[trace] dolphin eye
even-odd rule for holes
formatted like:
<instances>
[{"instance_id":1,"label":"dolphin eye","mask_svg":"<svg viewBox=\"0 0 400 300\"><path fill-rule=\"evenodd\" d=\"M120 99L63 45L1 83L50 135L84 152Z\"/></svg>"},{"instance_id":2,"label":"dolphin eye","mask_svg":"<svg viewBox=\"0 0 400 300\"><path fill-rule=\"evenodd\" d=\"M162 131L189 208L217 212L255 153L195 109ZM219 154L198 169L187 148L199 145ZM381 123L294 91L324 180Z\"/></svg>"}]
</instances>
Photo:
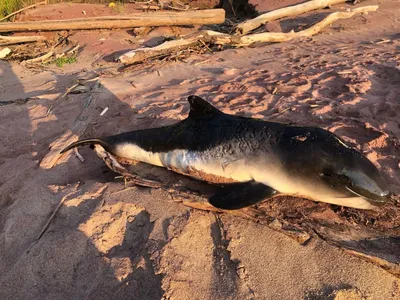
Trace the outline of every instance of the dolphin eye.
<instances>
[{"instance_id":1,"label":"dolphin eye","mask_svg":"<svg viewBox=\"0 0 400 300\"><path fill-rule=\"evenodd\" d=\"M322 171L319 175L321 176L319 177L326 178L324 177L328 178L332 177L336 175L337 175L337 174L332 167L327 167L322 170Z\"/></svg>"},{"instance_id":2,"label":"dolphin eye","mask_svg":"<svg viewBox=\"0 0 400 300\"><path fill-rule=\"evenodd\" d=\"M320 172L320 177L330 177L333 175L327 172L322 172L321 174Z\"/></svg>"}]
</instances>

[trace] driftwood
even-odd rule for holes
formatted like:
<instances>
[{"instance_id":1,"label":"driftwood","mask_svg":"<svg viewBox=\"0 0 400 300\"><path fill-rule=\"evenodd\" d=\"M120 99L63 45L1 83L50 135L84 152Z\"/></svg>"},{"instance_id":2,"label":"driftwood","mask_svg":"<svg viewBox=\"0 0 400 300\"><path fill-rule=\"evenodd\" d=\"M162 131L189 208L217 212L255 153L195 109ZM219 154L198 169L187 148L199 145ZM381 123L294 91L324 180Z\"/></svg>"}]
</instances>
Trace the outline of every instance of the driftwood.
<instances>
[{"instance_id":1,"label":"driftwood","mask_svg":"<svg viewBox=\"0 0 400 300\"><path fill-rule=\"evenodd\" d=\"M38 57L21 62L21 64L25 65L26 64L39 63L44 62L52 56L55 53L51 51L47 53Z\"/></svg>"},{"instance_id":2,"label":"driftwood","mask_svg":"<svg viewBox=\"0 0 400 300\"><path fill-rule=\"evenodd\" d=\"M392 202L377 210L360 210L332 205L299 198L283 196L273 198L265 201L258 205L238 210L228 211L220 210L209 204L207 198L220 187L203 183L178 174L170 176L165 176L165 169L112 156L100 146L96 146L95 150L98 156L104 160L110 169L126 178L133 178L132 183L144 186L160 188L170 193L173 200L192 208L226 214L230 214L256 222L269 227L290 237L305 246L310 239L320 239L349 253L373 263L400 277L400 204L398 196L393 197ZM148 175L155 177L160 176L164 178L162 183L145 179ZM181 185L175 185L178 181Z\"/></svg>"},{"instance_id":3,"label":"driftwood","mask_svg":"<svg viewBox=\"0 0 400 300\"><path fill-rule=\"evenodd\" d=\"M378 6L366 6L364 7L360 7L348 12L335 12L330 14L321 21L306 29L296 32L292 31L288 33L274 33L268 32L264 33L252 34L244 36L231 35L208 30L201 31L181 38L163 43L155 47L149 48L141 48L130 51L122 55L117 59L124 64L130 64L142 62L156 57L165 56L175 52L179 50L201 44L203 42L221 45L227 45L239 47L244 46L248 46L257 42L283 42L302 37L309 37L318 33L323 29L339 19L345 19L350 18L357 14L371 12L378 10Z\"/></svg>"},{"instance_id":4,"label":"driftwood","mask_svg":"<svg viewBox=\"0 0 400 300\"><path fill-rule=\"evenodd\" d=\"M32 42L43 41L47 39L43 36L1 36L0 34L0 46L10 45L22 43L27 43Z\"/></svg>"},{"instance_id":5,"label":"driftwood","mask_svg":"<svg viewBox=\"0 0 400 300\"><path fill-rule=\"evenodd\" d=\"M268 12L257 17L240 23L236 27L236 32L242 34L246 34L251 31L259 27L268 22L286 17L295 16L311 11L327 7L335 4L342 3L349 1L350 0L312 0L300 4L282 8Z\"/></svg>"},{"instance_id":6,"label":"driftwood","mask_svg":"<svg viewBox=\"0 0 400 300\"><path fill-rule=\"evenodd\" d=\"M188 25L219 24L225 22L225 11L222 9L210 9L206 10L186 11L177 12L173 11L147 12L140 13L123 16L115 16L99 17L59 20L35 21L25 22L6 23L0 24L0 32L33 31L73 30L94 29L130 28L135 27L167 26Z\"/></svg>"},{"instance_id":7,"label":"driftwood","mask_svg":"<svg viewBox=\"0 0 400 300\"><path fill-rule=\"evenodd\" d=\"M141 48L130 51L122 55L117 59L124 64L130 64L144 61L155 57L164 56L171 54L180 49L186 49L186 48L201 44L201 41L209 43L213 41L214 43L225 44L229 44L232 40L232 36L214 31L208 30L204 30L191 34L175 40L165 42L157 46L149 48Z\"/></svg>"},{"instance_id":8,"label":"driftwood","mask_svg":"<svg viewBox=\"0 0 400 300\"><path fill-rule=\"evenodd\" d=\"M373 5L371 6L366 6L357 8L350 11L342 12L335 12L330 14L325 18L321 21L304 30L296 32L292 31L288 33L270 33L270 32L254 34L243 36L240 39L239 46L247 46L252 44L256 42L281 42L288 41L295 38L305 37L309 37L314 35L320 32L321 30L330 25L337 20L350 18L357 14L364 13L373 12L377 10L379 6Z\"/></svg>"}]
</instances>

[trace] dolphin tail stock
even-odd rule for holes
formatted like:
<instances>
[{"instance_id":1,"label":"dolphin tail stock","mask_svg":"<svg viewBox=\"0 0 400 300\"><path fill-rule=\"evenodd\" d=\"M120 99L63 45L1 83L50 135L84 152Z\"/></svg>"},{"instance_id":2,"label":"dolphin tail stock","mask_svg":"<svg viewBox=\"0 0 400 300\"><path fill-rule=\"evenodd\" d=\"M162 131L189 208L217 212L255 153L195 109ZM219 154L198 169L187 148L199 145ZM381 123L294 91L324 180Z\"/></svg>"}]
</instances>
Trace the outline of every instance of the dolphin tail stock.
<instances>
[{"instance_id":1,"label":"dolphin tail stock","mask_svg":"<svg viewBox=\"0 0 400 300\"><path fill-rule=\"evenodd\" d=\"M92 138L90 139L85 139L77 141L64 148L64 149L60 151L60 154L62 154L76 147L82 146L90 144L90 145L97 144L98 144L104 147L108 147L107 143L99 139Z\"/></svg>"}]
</instances>

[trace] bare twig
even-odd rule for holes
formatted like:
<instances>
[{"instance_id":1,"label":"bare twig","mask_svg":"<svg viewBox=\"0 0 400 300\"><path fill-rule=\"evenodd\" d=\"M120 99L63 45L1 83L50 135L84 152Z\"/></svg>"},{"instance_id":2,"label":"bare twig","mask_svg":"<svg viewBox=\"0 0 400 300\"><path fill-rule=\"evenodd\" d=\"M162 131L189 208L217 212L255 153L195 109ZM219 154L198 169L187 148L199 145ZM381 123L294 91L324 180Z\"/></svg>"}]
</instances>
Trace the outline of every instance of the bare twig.
<instances>
[{"instance_id":1,"label":"bare twig","mask_svg":"<svg viewBox=\"0 0 400 300\"><path fill-rule=\"evenodd\" d=\"M67 55L71 54L77 51L80 47L79 43L78 45L77 45L70 50L66 52Z\"/></svg>"},{"instance_id":2,"label":"bare twig","mask_svg":"<svg viewBox=\"0 0 400 300\"><path fill-rule=\"evenodd\" d=\"M60 58L66 56L66 55L70 55L77 51L80 47L79 43L78 45L74 46L71 50L68 50L62 53L56 55L56 58Z\"/></svg>"},{"instance_id":3,"label":"bare twig","mask_svg":"<svg viewBox=\"0 0 400 300\"><path fill-rule=\"evenodd\" d=\"M231 7L234 17L236 17L236 12L233 6L233 0L228 0L229 3Z\"/></svg>"},{"instance_id":4,"label":"bare twig","mask_svg":"<svg viewBox=\"0 0 400 300\"><path fill-rule=\"evenodd\" d=\"M43 36L1 36L0 34L0 46L10 45L22 43L26 43L42 41L46 40L47 39Z\"/></svg>"},{"instance_id":5,"label":"bare twig","mask_svg":"<svg viewBox=\"0 0 400 300\"><path fill-rule=\"evenodd\" d=\"M64 98L75 88L81 84L77 83L75 84L70 87L60 96L59 96L49 108L47 111L47 115L49 115L52 111L54 107L60 100Z\"/></svg>"},{"instance_id":6,"label":"bare twig","mask_svg":"<svg viewBox=\"0 0 400 300\"><path fill-rule=\"evenodd\" d=\"M43 228L38 236L36 240L37 241L41 238L49 226L51 222L62 205L70 195L72 195L76 191L72 192L63 197L52 214Z\"/></svg>"},{"instance_id":7,"label":"bare twig","mask_svg":"<svg viewBox=\"0 0 400 300\"><path fill-rule=\"evenodd\" d=\"M391 40L389 39L386 39L379 41L374 44L381 44L391 42Z\"/></svg>"},{"instance_id":8,"label":"bare twig","mask_svg":"<svg viewBox=\"0 0 400 300\"><path fill-rule=\"evenodd\" d=\"M292 107L289 107L285 109L280 112L280 114L282 114L287 111L292 109L290 108Z\"/></svg>"},{"instance_id":9,"label":"bare twig","mask_svg":"<svg viewBox=\"0 0 400 300\"><path fill-rule=\"evenodd\" d=\"M199 40L203 45L204 46L211 52L212 52L212 51L205 42L201 39Z\"/></svg>"},{"instance_id":10,"label":"bare twig","mask_svg":"<svg viewBox=\"0 0 400 300\"><path fill-rule=\"evenodd\" d=\"M76 157L83 163L85 162L85 160L81 154L79 153L78 148L74 148L74 152Z\"/></svg>"},{"instance_id":11,"label":"bare twig","mask_svg":"<svg viewBox=\"0 0 400 300\"><path fill-rule=\"evenodd\" d=\"M29 64L39 62L43 62L47 59L51 57L54 53L55 52L51 51L47 53L38 57L21 62L21 64Z\"/></svg>"}]
</instances>

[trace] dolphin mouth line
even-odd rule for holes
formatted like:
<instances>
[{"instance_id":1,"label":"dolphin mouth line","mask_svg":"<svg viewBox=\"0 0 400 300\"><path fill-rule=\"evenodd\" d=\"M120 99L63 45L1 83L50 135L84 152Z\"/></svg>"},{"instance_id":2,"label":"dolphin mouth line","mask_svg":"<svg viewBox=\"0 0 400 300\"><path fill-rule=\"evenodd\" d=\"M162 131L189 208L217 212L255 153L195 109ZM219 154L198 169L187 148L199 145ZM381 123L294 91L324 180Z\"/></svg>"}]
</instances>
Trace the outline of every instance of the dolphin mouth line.
<instances>
[{"instance_id":1,"label":"dolphin mouth line","mask_svg":"<svg viewBox=\"0 0 400 300\"><path fill-rule=\"evenodd\" d=\"M382 197L381 196L382 200L380 200L372 198L367 197L358 193L347 186L345 188L352 193L364 199L372 204L377 205L382 205L386 203L385 199L388 197ZM387 196L389 196L388 194Z\"/></svg>"}]
</instances>

